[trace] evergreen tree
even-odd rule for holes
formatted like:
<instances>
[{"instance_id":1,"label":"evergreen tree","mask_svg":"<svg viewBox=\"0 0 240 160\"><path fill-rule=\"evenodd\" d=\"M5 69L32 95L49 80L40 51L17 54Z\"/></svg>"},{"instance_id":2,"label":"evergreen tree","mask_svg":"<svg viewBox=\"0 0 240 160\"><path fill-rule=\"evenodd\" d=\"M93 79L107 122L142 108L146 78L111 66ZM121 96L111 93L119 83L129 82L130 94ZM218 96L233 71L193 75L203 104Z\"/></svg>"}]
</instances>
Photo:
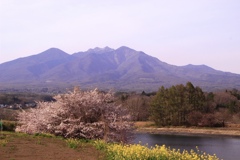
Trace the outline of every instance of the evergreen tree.
<instances>
[{"instance_id":1,"label":"evergreen tree","mask_svg":"<svg viewBox=\"0 0 240 160\"><path fill-rule=\"evenodd\" d=\"M167 88L161 87L154 98L151 104L151 117L154 122L158 125L163 125L161 126L170 125L184 125L188 123L188 116L190 112L197 111L202 112L204 108L205 98L204 94L201 88L199 87L194 87L192 83L191 82L187 82L186 86L182 85L182 84L174 86Z\"/></svg>"}]
</instances>

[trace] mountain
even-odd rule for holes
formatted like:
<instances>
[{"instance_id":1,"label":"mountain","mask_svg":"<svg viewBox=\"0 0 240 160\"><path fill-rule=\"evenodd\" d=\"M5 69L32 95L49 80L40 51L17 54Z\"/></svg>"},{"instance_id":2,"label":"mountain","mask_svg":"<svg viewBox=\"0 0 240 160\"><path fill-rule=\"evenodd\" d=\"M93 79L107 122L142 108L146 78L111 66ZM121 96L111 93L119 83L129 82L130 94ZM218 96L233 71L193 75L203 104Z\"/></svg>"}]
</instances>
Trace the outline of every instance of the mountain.
<instances>
[{"instance_id":1,"label":"mountain","mask_svg":"<svg viewBox=\"0 0 240 160\"><path fill-rule=\"evenodd\" d=\"M65 87L77 85L81 86L83 88L92 88L96 87L102 89L107 89L139 91L143 90L148 91L156 91L159 87L163 85L167 87L173 85L182 83L184 84L188 81L190 81L195 85L202 87L203 89L210 90L236 88L240 88L240 75L216 70L205 65L196 65L176 66L165 63L154 57L148 55L143 52L134 50L124 46L115 50L108 47L90 49L85 52L78 52L71 55L57 48L51 48L41 53L31 56L18 59L0 64L0 88L9 88L13 87L24 88L59 87Z\"/></svg>"}]
</instances>

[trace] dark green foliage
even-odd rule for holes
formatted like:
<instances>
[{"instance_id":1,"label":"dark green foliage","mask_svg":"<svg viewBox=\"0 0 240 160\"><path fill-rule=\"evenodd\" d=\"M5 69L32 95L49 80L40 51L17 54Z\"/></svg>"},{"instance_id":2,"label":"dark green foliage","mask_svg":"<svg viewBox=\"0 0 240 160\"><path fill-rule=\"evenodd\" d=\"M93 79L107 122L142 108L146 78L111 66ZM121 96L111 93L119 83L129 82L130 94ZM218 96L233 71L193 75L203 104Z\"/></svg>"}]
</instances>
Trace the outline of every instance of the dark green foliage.
<instances>
[{"instance_id":1,"label":"dark green foliage","mask_svg":"<svg viewBox=\"0 0 240 160\"><path fill-rule=\"evenodd\" d=\"M3 126L3 131L15 131L15 130L17 123L14 121L2 121L2 126L3 124L2 128Z\"/></svg>"},{"instance_id":2,"label":"dark green foliage","mask_svg":"<svg viewBox=\"0 0 240 160\"><path fill-rule=\"evenodd\" d=\"M167 88L161 87L154 98L151 104L151 117L154 122L158 125L162 126L171 125L185 125L189 124L189 122L188 117L191 112L196 111L202 112L204 109L205 97L203 91L198 87L194 87L189 81L185 86L181 84Z\"/></svg>"},{"instance_id":3,"label":"dark green foliage","mask_svg":"<svg viewBox=\"0 0 240 160\"><path fill-rule=\"evenodd\" d=\"M153 92L147 93L144 91L142 91L141 95L150 97L151 96L157 95L156 94L156 92Z\"/></svg>"},{"instance_id":4,"label":"dark green foliage","mask_svg":"<svg viewBox=\"0 0 240 160\"><path fill-rule=\"evenodd\" d=\"M230 122L238 122L240 109L240 101L238 100L239 92L235 88L231 91L218 92L214 93L204 93L200 87L194 87L189 81L185 86L181 84L182 85L177 85L167 88L161 87L153 99L151 103L150 114L152 119L158 126L181 125L199 126L214 127L223 127L226 120Z\"/></svg>"}]
</instances>

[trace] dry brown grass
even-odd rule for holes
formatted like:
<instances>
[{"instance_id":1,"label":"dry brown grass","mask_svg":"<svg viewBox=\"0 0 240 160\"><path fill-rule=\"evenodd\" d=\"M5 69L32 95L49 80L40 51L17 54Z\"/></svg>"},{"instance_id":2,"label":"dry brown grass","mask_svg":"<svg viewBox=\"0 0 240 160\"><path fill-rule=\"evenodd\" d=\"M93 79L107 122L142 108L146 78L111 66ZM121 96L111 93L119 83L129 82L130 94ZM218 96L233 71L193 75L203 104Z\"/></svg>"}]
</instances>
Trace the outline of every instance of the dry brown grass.
<instances>
[{"instance_id":1,"label":"dry brown grass","mask_svg":"<svg viewBox=\"0 0 240 160\"><path fill-rule=\"evenodd\" d=\"M156 127L154 122L152 121L138 121L134 122L134 127L137 128L143 128L148 127L152 128Z\"/></svg>"},{"instance_id":2,"label":"dry brown grass","mask_svg":"<svg viewBox=\"0 0 240 160\"><path fill-rule=\"evenodd\" d=\"M135 122L134 124L136 128L136 132L144 132L158 134L165 134L192 135L214 135L233 136L240 136L240 124L227 124L226 127L218 128L210 128L192 127L159 127L155 126L154 122L148 121L144 122Z\"/></svg>"}]
</instances>

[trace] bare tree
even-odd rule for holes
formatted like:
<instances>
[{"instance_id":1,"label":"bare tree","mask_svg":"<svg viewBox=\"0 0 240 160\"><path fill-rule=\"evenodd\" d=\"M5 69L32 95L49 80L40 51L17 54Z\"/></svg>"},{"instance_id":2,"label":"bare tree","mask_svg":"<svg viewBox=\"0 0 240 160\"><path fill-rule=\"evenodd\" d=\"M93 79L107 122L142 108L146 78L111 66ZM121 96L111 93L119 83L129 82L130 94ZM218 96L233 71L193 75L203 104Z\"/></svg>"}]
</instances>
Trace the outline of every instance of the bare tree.
<instances>
[{"instance_id":1,"label":"bare tree","mask_svg":"<svg viewBox=\"0 0 240 160\"><path fill-rule=\"evenodd\" d=\"M116 105L114 102L114 98L113 94L109 93L104 93L97 90L83 91L76 87L73 92L65 94L58 95L54 97L55 102L38 102L38 106L34 109L33 109L19 113L18 120L19 120L19 124L16 129L16 131L28 133L49 133L66 137L78 138L95 139L103 139L107 141L120 141L124 142L128 140L128 136L132 129L132 124L130 121L130 116L125 108L120 105Z\"/></svg>"},{"instance_id":2,"label":"bare tree","mask_svg":"<svg viewBox=\"0 0 240 160\"><path fill-rule=\"evenodd\" d=\"M150 101L150 97L149 97L142 95L132 95L126 100L125 101L124 106L126 106L129 111L130 114L132 118L132 120L137 121L144 121L148 120L149 116Z\"/></svg>"}]
</instances>

